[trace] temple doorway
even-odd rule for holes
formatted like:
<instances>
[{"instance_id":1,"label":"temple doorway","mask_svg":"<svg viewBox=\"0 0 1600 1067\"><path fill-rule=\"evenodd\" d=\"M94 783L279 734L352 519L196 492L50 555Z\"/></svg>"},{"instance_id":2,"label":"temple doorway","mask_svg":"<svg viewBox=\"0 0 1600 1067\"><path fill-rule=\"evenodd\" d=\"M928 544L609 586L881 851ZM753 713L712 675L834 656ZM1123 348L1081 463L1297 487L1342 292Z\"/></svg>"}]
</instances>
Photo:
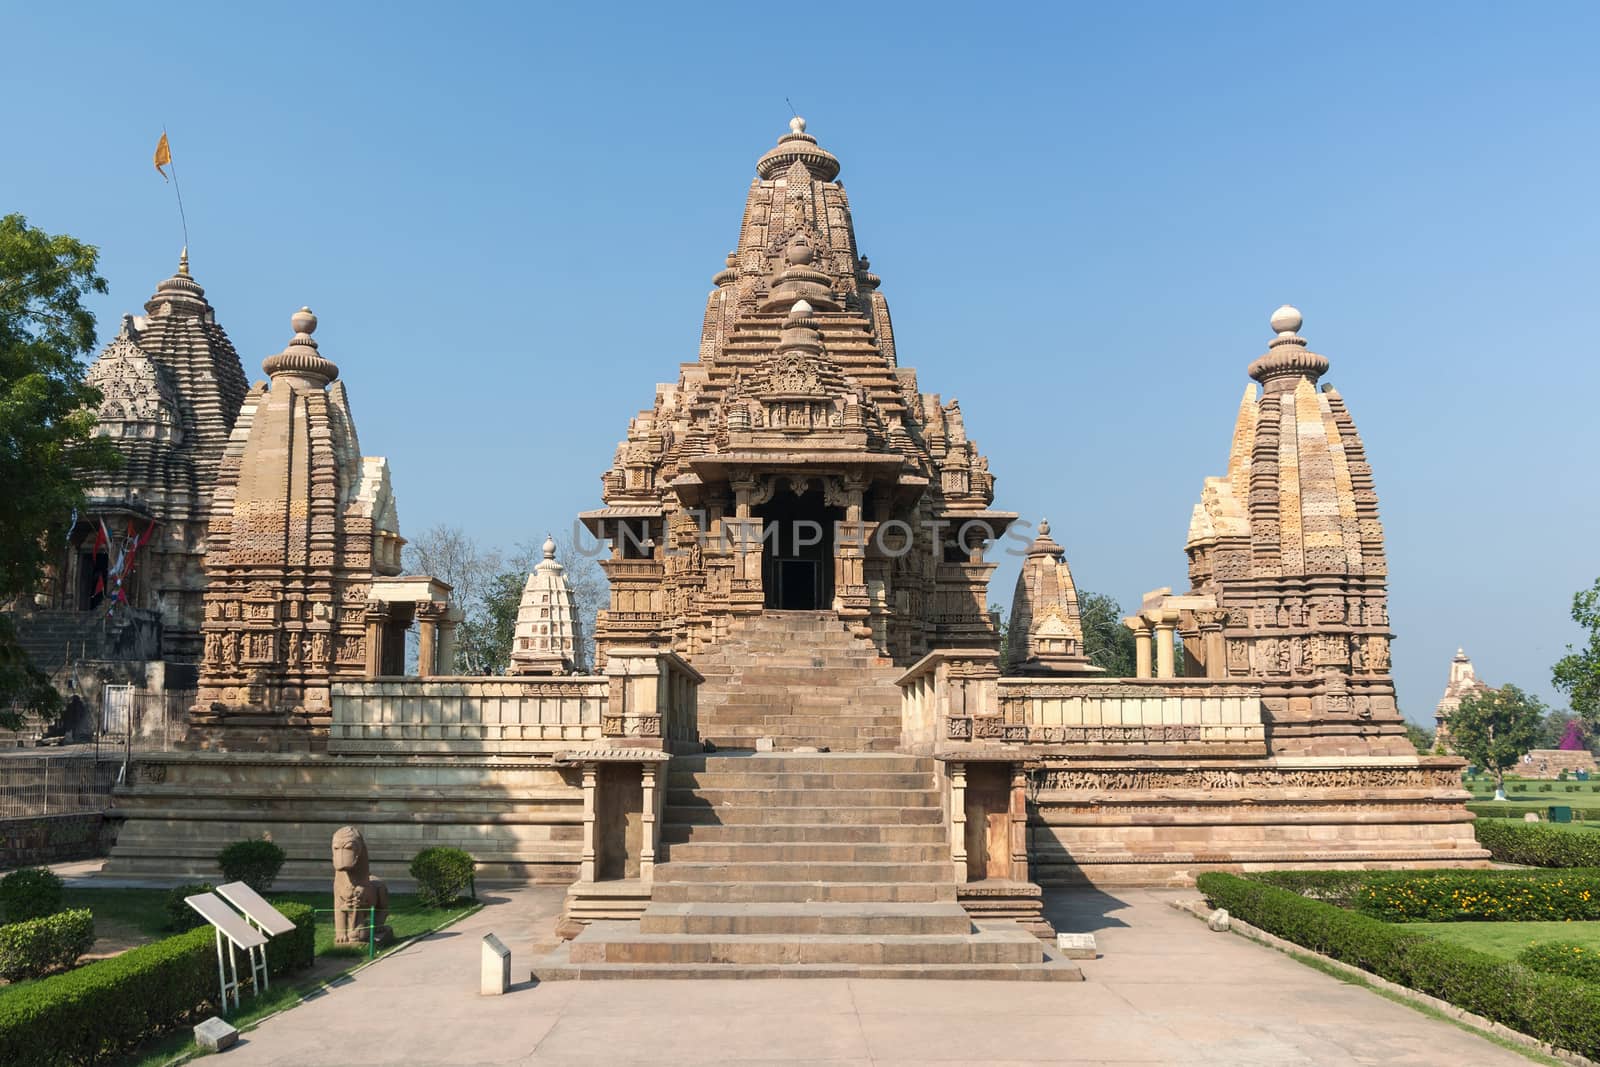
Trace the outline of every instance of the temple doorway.
<instances>
[{"instance_id":1,"label":"temple doorway","mask_svg":"<svg viewBox=\"0 0 1600 1067\"><path fill-rule=\"evenodd\" d=\"M843 509L826 505L820 488L811 488L798 496L785 485L766 503L754 509L754 514L763 520L763 569L764 607L769 610L826 610L832 606L834 594L834 525L843 519Z\"/></svg>"}]
</instances>

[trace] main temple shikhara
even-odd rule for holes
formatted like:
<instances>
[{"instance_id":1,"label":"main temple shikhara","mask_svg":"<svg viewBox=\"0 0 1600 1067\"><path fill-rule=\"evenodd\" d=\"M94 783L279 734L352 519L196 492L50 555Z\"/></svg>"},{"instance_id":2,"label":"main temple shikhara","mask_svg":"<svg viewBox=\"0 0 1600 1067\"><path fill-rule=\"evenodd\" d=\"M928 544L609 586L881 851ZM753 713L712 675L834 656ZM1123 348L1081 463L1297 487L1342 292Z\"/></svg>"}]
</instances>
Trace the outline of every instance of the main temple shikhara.
<instances>
[{"instance_id":1,"label":"main temple shikhara","mask_svg":"<svg viewBox=\"0 0 1600 1067\"><path fill-rule=\"evenodd\" d=\"M576 660L575 611L552 546L526 587L510 675L453 677L450 634L459 618L444 582L399 574L401 537L387 463L361 454L343 381L314 339L316 316L300 311L288 346L262 364L271 381L243 392L224 374L226 445L205 466L209 502L170 519L175 540L197 512L210 524L186 588L203 589L203 618L187 593L181 614L199 673L186 752L143 755L117 808L127 818L109 868L118 873L206 874L222 843L267 831L292 854L287 876L319 876L333 828L362 825L378 873L398 875L421 846L458 844L478 857L481 878L570 882L563 933L575 936L539 972L722 973L718 968L1061 977L1072 969L1043 955L1040 885L1183 884L1204 868L1481 865L1454 759L1418 755L1407 740L1390 679L1385 551L1371 466L1343 398L1320 380L1329 361L1308 349L1295 308L1279 308L1235 419L1225 472L1205 482L1189 526L1187 592L1153 591L1126 621L1137 639L1137 677L1111 678L1087 654L1072 571L1050 529L994 507L995 481L955 402L929 392L900 360L881 282L858 250L838 162L798 121L756 164L737 239L705 304L698 355L629 422L584 525L606 546L610 602L597 616L594 674ZM992 557L1006 534L1026 551L1005 644L988 604ZM125 331L105 358L163 363L164 333ZM419 629L421 661L407 674L404 638Z\"/></svg>"}]
</instances>

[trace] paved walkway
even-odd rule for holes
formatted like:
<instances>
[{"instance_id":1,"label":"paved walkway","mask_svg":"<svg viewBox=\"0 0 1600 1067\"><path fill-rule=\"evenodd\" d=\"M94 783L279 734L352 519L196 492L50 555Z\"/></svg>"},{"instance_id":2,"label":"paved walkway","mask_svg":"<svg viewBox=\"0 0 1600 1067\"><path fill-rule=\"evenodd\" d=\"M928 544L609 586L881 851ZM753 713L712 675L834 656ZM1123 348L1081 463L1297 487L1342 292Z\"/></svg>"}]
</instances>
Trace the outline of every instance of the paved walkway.
<instances>
[{"instance_id":1,"label":"paved walkway","mask_svg":"<svg viewBox=\"0 0 1600 1067\"><path fill-rule=\"evenodd\" d=\"M339 988L261 1025L218 1062L229 1066L282 1065L650 1064L654 1067L724 1063L877 1065L1046 1063L1332 1065L1336 1064L1525 1066L1529 1061L1467 1032L1339 981L1239 937L1212 933L1200 922L1167 906L1170 894L1148 891L1060 893L1052 902L1052 917L1065 929L1096 931L1103 957L1084 963L1084 983L1038 983L838 980L556 982L533 986L525 981L535 945L546 946L563 891L544 887L494 893L495 903L461 924L382 960ZM507 996L484 998L477 994L480 937L491 930L512 946L515 978L525 979Z\"/></svg>"}]
</instances>

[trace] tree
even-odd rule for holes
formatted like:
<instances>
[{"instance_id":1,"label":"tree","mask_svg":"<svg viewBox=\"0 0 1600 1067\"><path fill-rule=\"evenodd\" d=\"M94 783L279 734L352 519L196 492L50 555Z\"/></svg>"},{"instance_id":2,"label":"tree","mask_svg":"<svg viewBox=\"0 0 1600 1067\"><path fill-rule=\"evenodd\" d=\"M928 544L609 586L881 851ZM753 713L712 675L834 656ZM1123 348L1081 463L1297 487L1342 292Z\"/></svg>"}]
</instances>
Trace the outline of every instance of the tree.
<instances>
[{"instance_id":1,"label":"tree","mask_svg":"<svg viewBox=\"0 0 1600 1067\"><path fill-rule=\"evenodd\" d=\"M1108 677L1135 677L1136 667L1135 641L1133 632L1122 624L1123 613L1119 603L1108 595L1084 591L1079 592L1079 606L1084 638L1084 654L1095 665L1105 668Z\"/></svg>"},{"instance_id":2,"label":"tree","mask_svg":"<svg viewBox=\"0 0 1600 1067\"><path fill-rule=\"evenodd\" d=\"M1405 720L1404 724L1408 738L1413 744L1419 753L1430 753L1434 747L1435 741L1435 731L1409 720Z\"/></svg>"},{"instance_id":3,"label":"tree","mask_svg":"<svg viewBox=\"0 0 1600 1067\"><path fill-rule=\"evenodd\" d=\"M1504 799L1503 779L1505 770L1513 766L1536 742L1547 710L1541 700L1511 684L1472 694L1463 698L1458 708L1449 717L1450 744L1456 752L1493 775L1496 786L1496 799Z\"/></svg>"},{"instance_id":4,"label":"tree","mask_svg":"<svg viewBox=\"0 0 1600 1067\"><path fill-rule=\"evenodd\" d=\"M1572 710L1582 719L1588 735L1592 737L1600 733L1600 578L1593 586L1574 595L1571 610L1572 620L1588 632L1586 644L1581 649L1568 645L1568 653L1554 665L1552 673L1554 687L1568 695Z\"/></svg>"},{"instance_id":5,"label":"tree","mask_svg":"<svg viewBox=\"0 0 1600 1067\"><path fill-rule=\"evenodd\" d=\"M70 515L83 502L82 475L114 466L118 455L109 441L93 435L100 392L85 384L83 359L93 352L96 340L94 315L81 303L86 294L107 292L106 281L96 273L98 249L65 235L49 235L16 214L0 217L0 605L31 594L63 541ZM50 720L60 713L60 697L17 645L14 627L8 619L0 628L0 726L19 728L27 711Z\"/></svg>"}]
</instances>

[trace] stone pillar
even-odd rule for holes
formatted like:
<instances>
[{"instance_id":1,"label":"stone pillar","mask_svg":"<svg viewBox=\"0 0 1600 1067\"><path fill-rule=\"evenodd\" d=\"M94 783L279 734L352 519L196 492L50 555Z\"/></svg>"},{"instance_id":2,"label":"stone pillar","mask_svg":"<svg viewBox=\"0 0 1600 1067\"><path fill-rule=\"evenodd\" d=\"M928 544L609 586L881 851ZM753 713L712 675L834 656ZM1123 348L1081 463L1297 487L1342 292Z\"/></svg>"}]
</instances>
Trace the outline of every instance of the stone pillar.
<instances>
[{"instance_id":1,"label":"stone pillar","mask_svg":"<svg viewBox=\"0 0 1600 1067\"><path fill-rule=\"evenodd\" d=\"M590 762L582 764L583 811L582 846L578 881L591 883L596 880L597 838L596 814L597 788L597 764Z\"/></svg>"},{"instance_id":2,"label":"stone pillar","mask_svg":"<svg viewBox=\"0 0 1600 1067\"><path fill-rule=\"evenodd\" d=\"M385 642L385 636L390 615L389 605L380 601L368 601L364 618L366 628L365 643L365 675L368 679L379 677L382 672L382 653Z\"/></svg>"},{"instance_id":3,"label":"stone pillar","mask_svg":"<svg viewBox=\"0 0 1600 1067\"><path fill-rule=\"evenodd\" d=\"M965 796L966 780L966 763L952 761L946 765L950 778L950 809L952 857L955 880L959 884L966 884L968 880L967 871Z\"/></svg>"},{"instance_id":4,"label":"stone pillar","mask_svg":"<svg viewBox=\"0 0 1600 1067\"><path fill-rule=\"evenodd\" d=\"M1124 625L1134 632L1136 647L1136 657L1135 678L1151 678L1151 635L1149 623L1139 615L1123 619Z\"/></svg>"},{"instance_id":5,"label":"stone pillar","mask_svg":"<svg viewBox=\"0 0 1600 1067\"><path fill-rule=\"evenodd\" d=\"M1174 647L1175 627L1178 620L1177 611L1163 611L1157 612L1153 620L1156 662L1156 678L1169 679L1174 677L1175 667Z\"/></svg>"},{"instance_id":6,"label":"stone pillar","mask_svg":"<svg viewBox=\"0 0 1600 1067\"><path fill-rule=\"evenodd\" d=\"M642 825L639 879L644 886L652 883L658 837L658 825L656 799L658 788L658 770L663 765L653 762L641 764L642 800L641 813Z\"/></svg>"},{"instance_id":7,"label":"stone pillar","mask_svg":"<svg viewBox=\"0 0 1600 1067\"><path fill-rule=\"evenodd\" d=\"M1009 843L1010 847L1010 877L1012 881L1028 882L1027 797L1026 790L1027 782L1025 770L1022 763L1011 763L1011 770Z\"/></svg>"},{"instance_id":8,"label":"stone pillar","mask_svg":"<svg viewBox=\"0 0 1600 1067\"><path fill-rule=\"evenodd\" d=\"M437 624L439 629L436 663L439 673L449 675L456 673L455 668L456 637L458 625L464 620L464 610L452 604Z\"/></svg>"},{"instance_id":9,"label":"stone pillar","mask_svg":"<svg viewBox=\"0 0 1600 1067\"><path fill-rule=\"evenodd\" d=\"M439 613L431 602L418 602L414 610L419 632L418 676L425 678L435 675L437 671L438 632L437 623Z\"/></svg>"},{"instance_id":10,"label":"stone pillar","mask_svg":"<svg viewBox=\"0 0 1600 1067\"><path fill-rule=\"evenodd\" d=\"M1205 669L1205 676L1210 679L1220 679L1226 677L1227 671L1225 656L1226 651L1223 629L1227 616L1225 610L1199 610L1196 614L1204 647Z\"/></svg>"}]
</instances>

